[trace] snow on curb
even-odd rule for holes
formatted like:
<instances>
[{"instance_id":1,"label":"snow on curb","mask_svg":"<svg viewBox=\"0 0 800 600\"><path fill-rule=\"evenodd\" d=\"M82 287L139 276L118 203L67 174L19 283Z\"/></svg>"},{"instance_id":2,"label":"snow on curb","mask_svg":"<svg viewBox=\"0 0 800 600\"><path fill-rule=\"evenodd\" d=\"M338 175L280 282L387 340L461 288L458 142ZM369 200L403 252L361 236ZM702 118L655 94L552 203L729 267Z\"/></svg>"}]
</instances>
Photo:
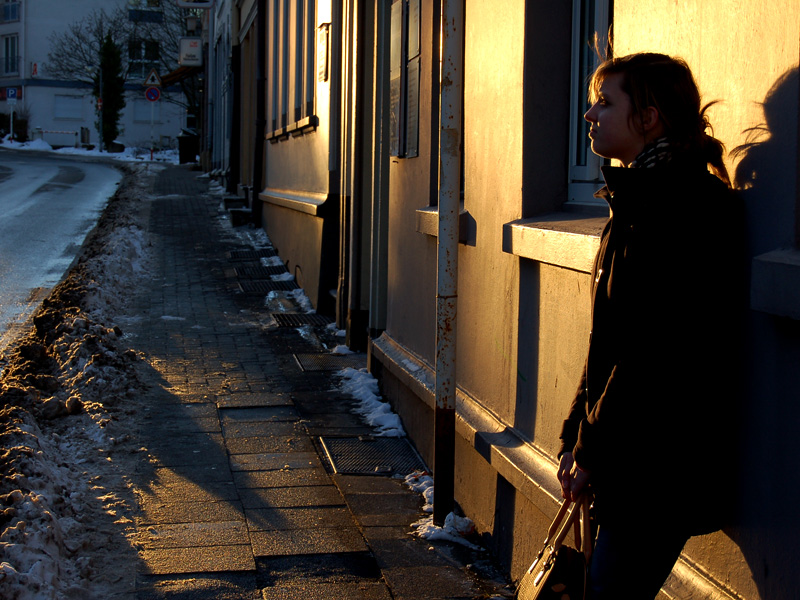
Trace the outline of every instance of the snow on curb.
<instances>
[{"instance_id":1,"label":"snow on curb","mask_svg":"<svg viewBox=\"0 0 800 600\"><path fill-rule=\"evenodd\" d=\"M424 513L433 513L434 489L434 481L432 477L423 471L415 471L405 477L405 483L414 491L422 494L425 504L422 509Z\"/></svg>"},{"instance_id":2,"label":"snow on curb","mask_svg":"<svg viewBox=\"0 0 800 600\"><path fill-rule=\"evenodd\" d=\"M145 193L155 169L143 163L126 167L129 173L119 197L109 203L96 229L88 236L76 267L42 304L34 319L35 328L6 351L8 365L0 379L0 437L3 449L0 465L0 596L17 600L112 597L131 588L137 552L128 539L134 530L130 515L136 500L125 475L139 451L129 434L136 407L135 399L146 386L137 376L138 356L120 346L121 329L108 325L123 317L123 310L140 277L145 275L149 259L149 242L137 218L136 205L149 199Z\"/></svg>"},{"instance_id":3,"label":"snow on curb","mask_svg":"<svg viewBox=\"0 0 800 600\"><path fill-rule=\"evenodd\" d=\"M466 517L460 517L451 512L447 515L443 526L439 527L433 524L433 516L426 517L412 524L414 531L410 534L429 541L447 541L457 543L474 550L483 550L482 548L468 541L464 536L468 535L474 532L474 525L472 521Z\"/></svg>"},{"instance_id":4,"label":"snow on curb","mask_svg":"<svg viewBox=\"0 0 800 600\"><path fill-rule=\"evenodd\" d=\"M363 417L368 424L378 429L377 435L388 437L405 437L405 433L399 416L393 412L389 404L381 400L378 388L378 381L365 369L354 369L349 367L339 372L342 379L341 390L360 402L354 411Z\"/></svg>"},{"instance_id":5,"label":"snow on curb","mask_svg":"<svg viewBox=\"0 0 800 600\"><path fill-rule=\"evenodd\" d=\"M410 534L428 540L443 540L457 543L475 550L483 550L482 548L466 540L464 536L472 534L475 530L474 524L468 517L460 517L451 512L447 515L443 526L439 527L433 524L433 516L424 517L411 525L414 530ZM433 513L434 491L434 481L432 477L423 471L415 471L405 477L405 483L414 491L422 494L425 504L422 510L427 513Z\"/></svg>"}]
</instances>

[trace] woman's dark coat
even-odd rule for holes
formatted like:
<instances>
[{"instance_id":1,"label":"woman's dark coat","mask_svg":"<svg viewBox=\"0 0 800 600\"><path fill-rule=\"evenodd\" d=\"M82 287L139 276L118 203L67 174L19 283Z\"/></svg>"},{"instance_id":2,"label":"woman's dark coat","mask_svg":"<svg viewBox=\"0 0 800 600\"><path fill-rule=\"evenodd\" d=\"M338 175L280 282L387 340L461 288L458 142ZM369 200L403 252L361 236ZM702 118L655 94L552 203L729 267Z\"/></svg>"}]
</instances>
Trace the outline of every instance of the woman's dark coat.
<instances>
[{"instance_id":1,"label":"woman's dark coat","mask_svg":"<svg viewBox=\"0 0 800 600\"><path fill-rule=\"evenodd\" d=\"M595 265L592 292L592 327L587 358L580 384L561 433L561 452L572 451L579 466L590 472L600 524L629 522L641 516L634 507L642 504L662 526L685 527L689 535L714 530L723 522L736 438L731 429L736 409L736 381L741 325L743 254L739 203L724 184L704 167L671 164L650 169L603 168L607 186L597 193L610 204L611 216L605 227Z\"/></svg>"}]
</instances>

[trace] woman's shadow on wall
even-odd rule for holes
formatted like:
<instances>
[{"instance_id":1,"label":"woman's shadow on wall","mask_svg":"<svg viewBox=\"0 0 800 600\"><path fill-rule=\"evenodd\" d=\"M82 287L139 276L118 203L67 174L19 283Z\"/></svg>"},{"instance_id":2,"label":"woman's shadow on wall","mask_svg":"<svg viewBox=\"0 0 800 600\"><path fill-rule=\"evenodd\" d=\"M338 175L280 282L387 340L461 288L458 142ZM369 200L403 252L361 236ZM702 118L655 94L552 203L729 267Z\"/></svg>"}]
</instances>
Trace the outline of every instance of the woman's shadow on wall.
<instances>
[{"instance_id":1,"label":"woman's shadow on wall","mask_svg":"<svg viewBox=\"0 0 800 600\"><path fill-rule=\"evenodd\" d=\"M798 69L794 68L779 78L767 94L762 104L765 122L745 130L745 143L731 150L731 157L739 160L735 170L734 181L745 203L750 257L781 247L785 248L793 245L795 232L795 204L797 200L797 155L798 133Z\"/></svg>"},{"instance_id":2,"label":"woman's shadow on wall","mask_svg":"<svg viewBox=\"0 0 800 600\"><path fill-rule=\"evenodd\" d=\"M800 521L796 507L800 499L800 470L796 465L800 450L800 409L796 391L800 385L800 325L796 322L748 309L745 354L747 379L746 394L741 408L738 447L739 452L738 517L734 527L726 531L739 547L748 564L760 598L783 597L793 589L800 589L800 575L792 561L798 554L796 536ZM795 243L796 205L798 201L798 113L800 106L798 69L794 68L778 78L762 102L764 122L745 131L745 143L731 151L731 157L739 160L733 178L745 208L748 266L754 257L773 250L791 248Z\"/></svg>"}]
</instances>

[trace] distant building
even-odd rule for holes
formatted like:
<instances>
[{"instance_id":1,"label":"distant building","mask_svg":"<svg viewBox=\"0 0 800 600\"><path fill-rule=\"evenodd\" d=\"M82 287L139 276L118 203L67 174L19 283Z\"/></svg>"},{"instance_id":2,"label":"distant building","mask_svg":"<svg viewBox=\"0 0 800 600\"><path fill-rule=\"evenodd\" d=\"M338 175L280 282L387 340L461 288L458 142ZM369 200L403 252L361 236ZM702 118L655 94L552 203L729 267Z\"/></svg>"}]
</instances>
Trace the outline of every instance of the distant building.
<instances>
[{"instance_id":1,"label":"distant building","mask_svg":"<svg viewBox=\"0 0 800 600\"><path fill-rule=\"evenodd\" d=\"M96 102L89 83L90 73L82 80L66 78L48 68L48 54L51 50L50 37L100 9L108 13L124 8L131 22L158 22L163 12L162 0L83 0L79 2L64 2L60 0L0 0L0 110L8 112L4 104L7 88L16 88L18 99L15 112L28 118L28 135L32 138L40 137L52 145L71 146L81 142L81 129L85 132L83 140L98 146ZM117 139L124 145L147 148L153 143L159 147L172 147L186 123L186 111L183 93L172 91L169 96L181 104L167 101L164 93L158 101L152 102L145 97L145 80L153 69L163 64L162 55L167 49L160 46L158 41L146 38L132 37L122 42L123 63L126 67L126 104L120 123L121 133ZM169 49L175 55L177 49Z\"/></svg>"}]
</instances>

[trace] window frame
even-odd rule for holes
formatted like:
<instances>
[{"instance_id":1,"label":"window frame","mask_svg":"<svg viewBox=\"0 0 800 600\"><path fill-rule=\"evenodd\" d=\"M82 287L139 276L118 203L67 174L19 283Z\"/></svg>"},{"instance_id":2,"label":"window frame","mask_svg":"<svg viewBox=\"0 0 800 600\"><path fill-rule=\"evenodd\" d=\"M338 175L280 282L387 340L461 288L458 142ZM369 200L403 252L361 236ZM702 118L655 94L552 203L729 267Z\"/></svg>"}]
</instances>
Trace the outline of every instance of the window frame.
<instances>
[{"instance_id":1,"label":"window frame","mask_svg":"<svg viewBox=\"0 0 800 600\"><path fill-rule=\"evenodd\" d=\"M153 68L158 71L161 59L161 46L159 41L149 38L145 38L131 37L128 41L128 77L135 79L146 79ZM153 55L153 48L155 48L154 58L148 58L148 55ZM134 49L139 58L133 58Z\"/></svg>"},{"instance_id":2,"label":"window frame","mask_svg":"<svg viewBox=\"0 0 800 600\"><path fill-rule=\"evenodd\" d=\"M265 134L265 138L272 141L287 139L290 135L299 135L315 128L318 122L315 112L317 70L316 59L317 40L316 11L316 0L268 0L267 15L270 20L268 27L269 39L267 63L272 67L267 79L268 130Z\"/></svg>"},{"instance_id":3,"label":"window frame","mask_svg":"<svg viewBox=\"0 0 800 600\"><path fill-rule=\"evenodd\" d=\"M4 24L7 23L18 22L20 19L20 0L2 0L2 10L0 13L0 23Z\"/></svg>"},{"instance_id":4,"label":"window frame","mask_svg":"<svg viewBox=\"0 0 800 600\"><path fill-rule=\"evenodd\" d=\"M568 182L567 206L605 207L605 203L593 197L594 192L603 184L600 166L607 164L606 160L594 154L586 135L588 126L583 117L588 108L588 81L593 72L601 62L590 45L590 36L597 35L599 48L608 48L613 9L613 0L573 0L570 111Z\"/></svg>"},{"instance_id":5,"label":"window frame","mask_svg":"<svg viewBox=\"0 0 800 600\"><path fill-rule=\"evenodd\" d=\"M3 62L3 67L2 76L20 76L20 70L19 37L17 33L2 36ZM8 51L12 40L13 40L13 53L10 55Z\"/></svg>"}]
</instances>

